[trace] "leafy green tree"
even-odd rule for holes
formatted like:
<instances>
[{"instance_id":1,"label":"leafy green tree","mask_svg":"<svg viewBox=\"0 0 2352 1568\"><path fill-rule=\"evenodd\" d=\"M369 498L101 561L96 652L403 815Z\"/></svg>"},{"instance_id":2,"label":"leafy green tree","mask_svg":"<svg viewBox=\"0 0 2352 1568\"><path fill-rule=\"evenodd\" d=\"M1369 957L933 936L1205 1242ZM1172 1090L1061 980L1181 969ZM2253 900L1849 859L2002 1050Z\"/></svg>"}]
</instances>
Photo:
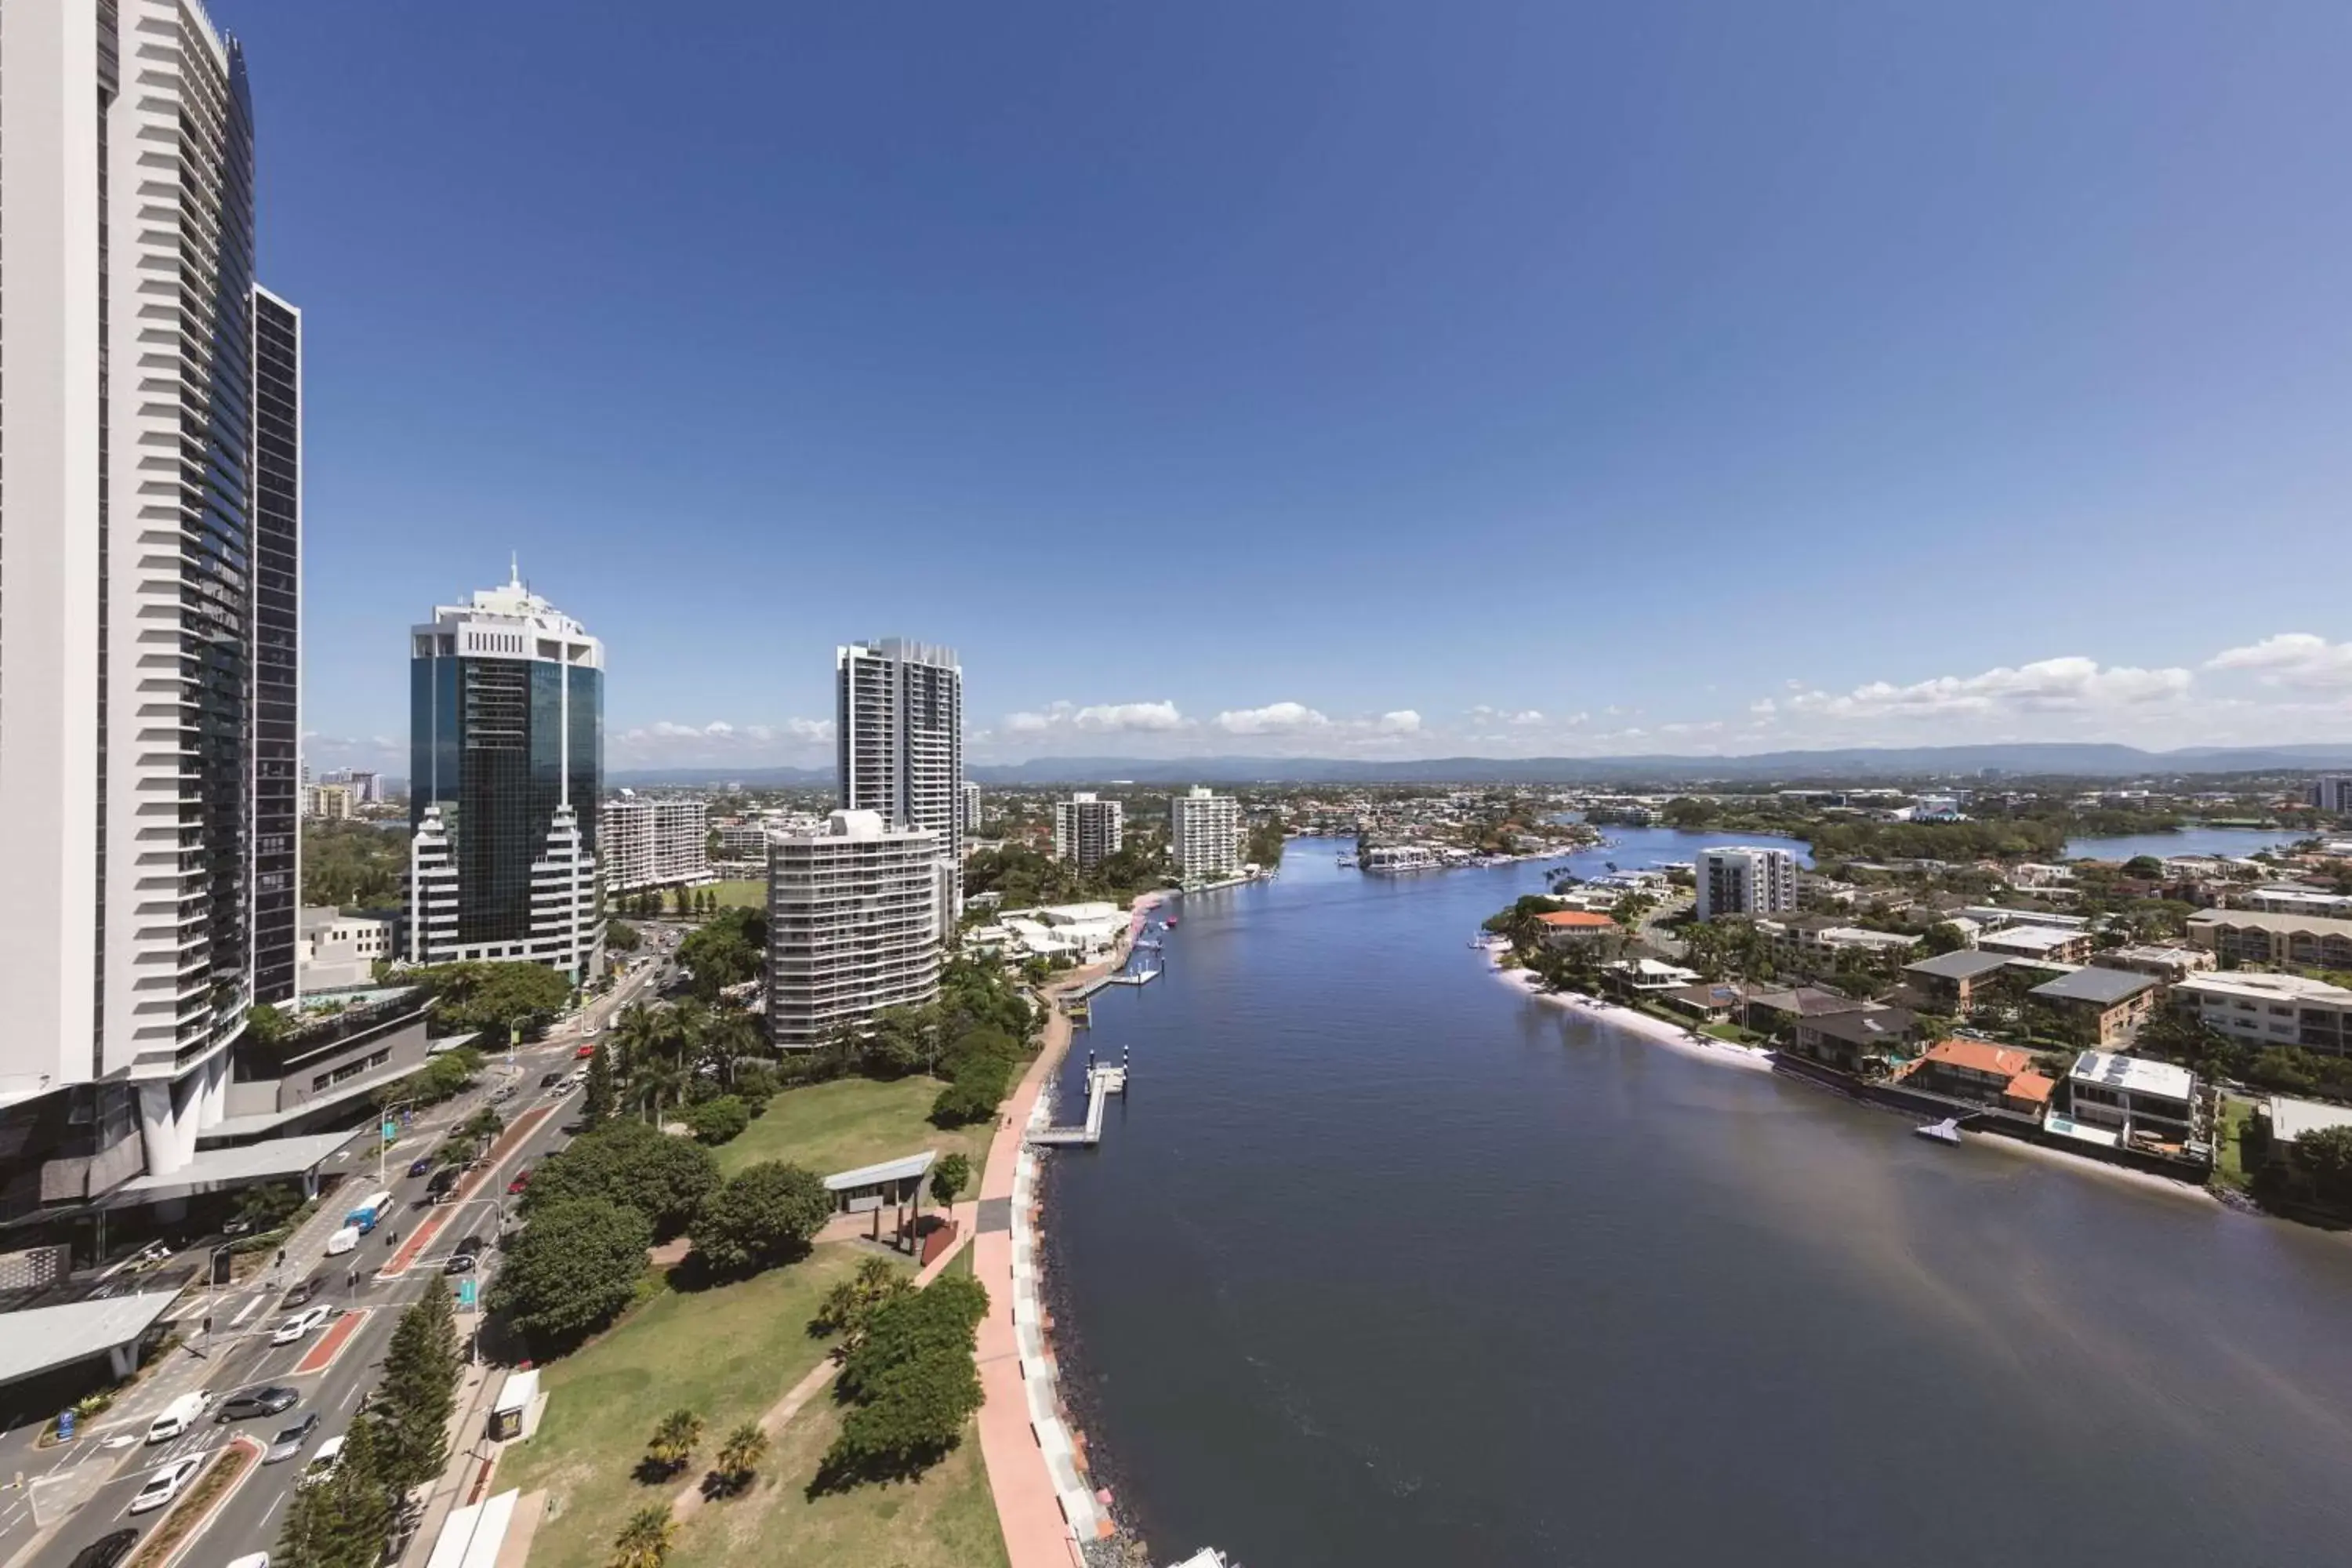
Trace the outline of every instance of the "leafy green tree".
<instances>
[{"instance_id":1,"label":"leafy green tree","mask_svg":"<svg viewBox=\"0 0 2352 1568\"><path fill-rule=\"evenodd\" d=\"M349 1430L340 1463L328 1479L296 1490L273 1559L302 1568L379 1568L394 1521L396 1494L384 1471L382 1450L383 1430L373 1419L357 1421Z\"/></svg>"},{"instance_id":2,"label":"leafy green tree","mask_svg":"<svg viewBox=\"0 0 2352 1568\"><path fill-rule=\"evenodd\" d=\"M642 1214L604 1199L574 1199L534 1209L531 1222L515 1240L491 1286L488 1305L528 1340L558 1345L572 1342L611 1321L630 1303L655 1235Z\"/></svg>"},{"instance_id":3,"label":"leafy green tree","mask_svg":"<svg viewBox=\"0 0 2352 1568\"><path fill-rule=\"evenodd\" d=\"M647 1444L646 1465L659 1474L673 1475L686 1468L701 1442L705 1428L704 1417L691 1408L680 1407L665 1415Z\"/></svg>"},{"instance_id":4,"label":"leafy green tree","mask_svg":"<svg viewBox=\"0 0 2352 1568\"><path fill-rule=\"evenodd\" d=\"M609 1561L609 1568L662 1568L672 1544L677 1524L667 1506L656 1504L635 1510L614 1540L614 1554Z\"/></svg>"},{"instance_id":5,"label":"leafy green tree","mask_svg":"<svg viewBox=\"0 0 2352 1568\"><path fill-rule=\"evenodd\" d=\"M537 1169L521 1202L525 1211L536 1215L544 1208L583 1198L604 1200L634 1211L646 1220L657 1239L676 1236L683 1230L719 1180L716 1162L707 1149L688 1141L667 1136L639 1121L622 1120L604 1123L575 1139L562 1153L550 1157Z\"/></svg>"},{"instance_id":6,"label":"leafy green tree","mask_svg":"<svg viewBox=\"0 0 2352 1568\"><path fill-rule=\"evenodd\" d=\"M750 1114L741 1099L730 1095L703 1101L689 1107L686 1114L687 1122L696 1139L706 1145L722 1144L740 1135L749 1125Z\"/></svg>"},{"instance_id":7,"label":"leafy green tree","mask_svg":"<svg viewBox=\"0 0 2352 1568\"><path fill-rule=\"evenodd\" d=\"M960 1152L952 1152L940 1159L934 1165L931 1175L931 1188L934 1198L943 1206L951 1205L969 1184L971 1178L971 1163L967 1155Z\"/></svg>"},{"instance_id":8,"label":"leafy green tree","mask_svg":"<svg viewBox=\"0 0 2352 1568\"><path fill-rule=\"evenodd\" d=\"M810 1324L813 1334L841 1334L844 1340L835 1353L845 1355L862 1343L873 1318L881 1308L915 1289L909 1274L887 1258L869 1256L862 1260L855 1276L831 1287Z\"/></svg>"},{"instance_id":9,"label":"leafy green tree","mask_svg":"<svg viewBox=\"0 0 2352 1568\"><path fill-rule=\"evenodd\" d=\"M586 1071L583 1107L583 1119L593 1127L610 1120L617 1107L617 1093L610 1053L604 1041L599 1038L592 1050Z\"/></svg>"},{"instance_id":10,"label":"leafy green tree","mask_svg":"<svg viewBox=\"0 0 2352 1568\"><path fill-rule=\"evenodd\" d=\"M2340 1209L2352 1210L2352 1127L2335 1127L2305 1133L2290 1145L2294 1163L2310 1179L2314 1194L2323 1202Z\"/></svg>"},{"instance_id":11,"label":"leafy green tree","mask_svg":"<svg viewBox=\"0 0 2352 1568\"><path fill-rule=\"evenodd\" d=\"M730 1432L719 1451L715 1469L721 1490L729 1494L739 1493L749 1485L770 1449L770 1436L757 1421L745 1421Z\"/></svg>"},{"instance_id":12,"label":"leafy green tree","mask_svg":"<svg viewBox=\"0 0 2352 1568\"><path fill-rule=\"evenodd\" d=\"M1969 945L1967 934L1957 925L1949 921L1941 921L1930 927L1922 941L1928 955L1939 955L1964 949Z\"/></svg>"},{"instance_id":13,"label":"leafy green tree","mask_svg":"<svg viewBox=\"0 0 2352 1568\"><path fill-rule=\"evenodd\" d=\"M404 879L408 869L409 847L405 833L388 832L367 821L311 819L301 823L301 901L306 905L345 909L395 906L400 900Z\"/></svg>"},{"instance_id":14,"label":"leafy green tree","mask_svg":"<svg viewBox=\"0 0 2352 1568\"><path fill-rule=\"evenodd\" d=\"M1281 817L1276 816L1255 826L1250 831L1244 846L1244 859L1267 868L1277 868L1281 862L1286 840L1286 826Z\"/></svg>"},{"instance_id":15,"label":"leafy green tree","mask_svg":"<svg viewBox=\"0 0 2352 1568\"><path fill-rule=\"evenodd\" d=\"M716 1274L737 1277L794 1260L806 1253L811 1239L833 1213L833 1201L819 1177L802 1167L781 1162L762 1162L745 1168L705 1201L691 1227L695 1250Z\"/></svg>"},{"instance_id":16,"label":"leafy green tree","mask_svg":"<svg viewBox=\"0 0 2352 1568\"><path fill-rule=\"evenodd\" d=\"M420 970L415 976L434 991L432 1022L437 1033L483 1032L503 1040L511 1023L521 1020L528 1037L562 1010L571 999L572 984L559 971L528 961L477 962L468 961Z\"/></svg>"},{"instance_id":17,"label":"leafy green tree","mask_svg":"<svg viewBox=\"0 0 2352 1568\"><path fill-rule=\"evenodd\" d=\"M643 938L636 927L623 921L609 921L606 927L605 944L608 950L617 952L635 952L642 947Z\"/></svg>"},{"instance_id":18,"label":"leafy green tree","mask_svg":"<svg viewBox=\"0 0 2352 1568\"><path fill-rule=\"evenodd\" d=\"M993 1118L1008 1091L1011 1071L1004 1063L975 1056L956 1068L950 1083L935 1097L929 1119L937 1125L946 1128L975 1124Z\"/></svg>"},{"instance_id":19,"label":"leafy green tree","mask_svg":"<svg viewBox=\"0 0 2352 1568\"><path fill-rule=\"evenodd\" d=\"M446 1430L456 1407L456 1393L463 1367L450 1291L431 1288L402 1314L387 1350L381 1386L385 1418L381 1444L383 1475L389 1485L401 1493L431 1481L440 1474L446 1458Z\"/></svg>"},{"instance_id":20,"label":"leafy green tree","mask_svg":"<svg viewBox=\"0 0 2352 1568\"><path fill-rule=\"evenodd\" d=\"M982 1398L973 1354L977 1325L987 1310L987 1291L971 1276L943 1275L930 1286L887 1303L872 1314L863 1341L845 1356L837 1386L839 1396L851 1404L835 1441L822 1461L815 1485L828 1490L863 1479L913 1476L953 1448Z\"/></svg>"}]
</instances>

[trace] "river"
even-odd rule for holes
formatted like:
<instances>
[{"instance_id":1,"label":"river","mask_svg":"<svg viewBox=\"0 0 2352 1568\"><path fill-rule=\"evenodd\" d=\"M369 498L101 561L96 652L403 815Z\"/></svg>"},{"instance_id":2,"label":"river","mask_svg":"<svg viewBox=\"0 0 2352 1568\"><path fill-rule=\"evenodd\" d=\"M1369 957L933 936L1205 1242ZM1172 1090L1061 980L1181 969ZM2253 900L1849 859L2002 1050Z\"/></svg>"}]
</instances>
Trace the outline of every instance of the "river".
<instances>
[{"instance_id":1,"label":"river","mask_svg":"<svg viewBox=\"0 0 2352 1568\"><path fill-rule=\"evenodd\" d=\"M2341 1563L2352 1536L2352 1245L1983 1141L1954 1151L1909 1136L1906 1121L1775 1076L1699 1060L1509 988L1468 945L1479 919L1544 879L1538 864L1387 879L1337 868L1333 840L1295 840L1277 882L1185 899L1160 981L1102 994L1062 1081L1068 1096L1087 1047L1133 1049L1134 1081L1096 1150L1053 1155L1046 1233L1062 1367L1097 1467L1161 1563L1214 1543L1251 1568L1422 1568L1450 1563L1857 1564ZM1700 837L1615 831L1619 864L1689 858Z\"/></svg>"},{"instance_id":2,"label":"river","mask_svg":"<svg viewBox=\"0 0 2352 1568\"><path fill-rule=\"evenodd\" d=\"M2124 860L2142 855L2162 858L2196 855L2246 857L2261 850L2292 844L2313 836L2308 830L2290 831L2190 826L2173 832L2069 838L2063 850L2065 858L2092 858L2107 860Z\"/></svg>"}]
</instances>

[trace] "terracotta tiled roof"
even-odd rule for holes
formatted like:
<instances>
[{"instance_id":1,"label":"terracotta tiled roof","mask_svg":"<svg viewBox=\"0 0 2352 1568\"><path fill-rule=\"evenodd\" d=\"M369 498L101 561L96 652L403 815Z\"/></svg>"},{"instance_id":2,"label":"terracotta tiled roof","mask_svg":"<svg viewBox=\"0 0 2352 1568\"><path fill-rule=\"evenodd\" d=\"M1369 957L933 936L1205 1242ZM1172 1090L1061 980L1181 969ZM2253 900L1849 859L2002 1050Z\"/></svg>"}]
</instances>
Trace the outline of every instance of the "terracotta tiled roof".
<instances>
[{"instance_id":1,"label":"terracotta tiled roof","mask_svg":"<svg viewBox=\"0 0 2352 1568\"><path fill-rule=\"evenodd\" d=\"M1946 1039L1936 1044L1925 1055L1923 1060L2011 1079L2032 1068L2033 1059L2029 1052L1973 1039Z\"/></svg>"},{"instance_id":2,"label":"terracotta tiled roof","mask_svg":"<svg viewBox=\"0 0 2352 1568\"><path fill-rule=\"evenodd\" d=\"M2054 1086L2053 1081L2037 1071L2029 1070L2021 1073L2011 1079L2005 1090L2006 1097L2036 1104L2047 1104Z\"/></svg>"},{"instance_id":3,"label":"terracotta tiled roof","mask_svg":"<svg viewBox=\"0 0 2352 1568\"><path fill-rule=\"evenodd\" d=\"M1542 913L1538 919L1548 927L1559 930L1583 930L1595 931L1615 928L1617 922L1611 916L1591 911L1567 910Z\"/></svg>"}]
</instances>

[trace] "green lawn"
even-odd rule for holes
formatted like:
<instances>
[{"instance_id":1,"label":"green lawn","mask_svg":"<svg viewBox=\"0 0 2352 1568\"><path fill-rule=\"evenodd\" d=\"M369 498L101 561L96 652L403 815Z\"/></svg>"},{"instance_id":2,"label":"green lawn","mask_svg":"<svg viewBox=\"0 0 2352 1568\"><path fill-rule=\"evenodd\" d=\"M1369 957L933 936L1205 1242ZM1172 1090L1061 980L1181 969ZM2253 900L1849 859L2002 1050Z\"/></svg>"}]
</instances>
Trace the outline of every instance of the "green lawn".
<instances>
[{"instance_id":1,"label":"green lawn","mask_svg":"<svg viewBox=\"0 0 2352 1568\"><path fill-rule=\"evenodd\" d=\"M760 879L719 880L710 885L715 889L719 905L723 907L763 908L767 900L767 885Z\"/></svg>"},{"instance_id":2,"label":"green lawn","mask_svg":"<svg viewBox=\"0 0 2352 1568\"><path fill-rule=\"evenodd\" d=\"M2222 1099L2222 1125L2217 1141L2215 1179L2224 1186L2241 1191L2248 1189L2250 1178L2244 1168L2242 1140L2255 1108L2252 1100L2224 1095Z\"/></svg>"},{"instance_id":3,"label":"green lawn","mask_svg":"<svg viewBox=\"0 0 2352 1568\"><path fill-rule=\"evenodd\" d=\"M945 1131L926 1120L942 1084L928 1077L886 1081L853 1078L792 1089L776 1095L743 1134L714 1151L723 1172L729 1173L758 1161L786 1160L823 1175L936 1148L942 1154L961 1150L972 1161L971 1192L976 1192L993 1123Z\"/></svg>"},{"instance_id":4,"label":"green lawn","mask_svg":"<svg viewBox=\"0 0 2352 1568\"><path fill-rule=\"evenodd\" d=\"M798 1414L780 1436L759 1479L744 1495L705 1507L677 1538L670 1568L748 1568L751 1565L888 1565L892 1568L1000 1568L1007 1563L976 1430L968 1426L962 1441L947 1458L913 1482L867 1486L810 1500L805 1487L839 1426L839 1410L830 1398L819 1398Z\"/></svg>"},{"instance_id":5,"label":"green lawn","mask_svg":"<svg viewBox=\"0 0 2352 1568\"><path fill-rule=\"evenodd\" d=\"M550 1396L542 1426L530 1441L514 1449L499 1467L499 1487L547 1488L551 1512L539 1528L531 1557L537 1568L599 1568L610 1559L613 1536L633 1510L669 1499L694 1473L645 1486L633 1474L654 1428L665 1413L684 1405L704 1415L711 1453L727 1430L774 1405L824 1354L827 1342L808 1337L805 1327L825 1289L854 1271L862 1252L845 1245L822 1247L808 1260L735 1284L696 1293L665 1292L631 1313L621 1324L584 1348L545 1366L542 1383Z\"/></svg>"}]
</instances>

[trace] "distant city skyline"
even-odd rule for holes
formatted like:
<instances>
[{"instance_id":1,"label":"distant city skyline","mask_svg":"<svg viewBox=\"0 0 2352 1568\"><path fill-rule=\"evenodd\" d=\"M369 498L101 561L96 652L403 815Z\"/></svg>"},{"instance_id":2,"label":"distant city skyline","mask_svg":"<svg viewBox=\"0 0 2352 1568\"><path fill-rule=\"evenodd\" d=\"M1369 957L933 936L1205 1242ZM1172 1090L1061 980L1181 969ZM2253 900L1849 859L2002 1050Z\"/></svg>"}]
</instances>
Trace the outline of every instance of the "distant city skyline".
<instances>
[{"instance_id":1,"label":"distant city skyline","mask_svg":"<svg viewBox=\"0 0 2352 1568\"><path fill-rule=\"evenodd\" d=\"M719 0L688 29L646 7L578 18L548 0L367 9L220 0L256 66L257 113L280 128L257 172L266 273L305 306L306 701L314 762L395 768L404 699L396 657L411 611L488 580L508 554L613 647L612 766L820 764L831 743L824 648L898 627L960 648L974 763L1083 751L1514 754L2038 737L2172 744L2352 739L2352 658L2331 562L2352 489L2352 316L2338 308L2352 207L2322 199L2352 120L2337 65L2352 52L2352 8L2091 7L1618 6L1202 5L1178 14L782 9ZM616 80L650 113L610 112ZM433 59L429 91L393 62Z\"/></svg>"}]
</instances>

